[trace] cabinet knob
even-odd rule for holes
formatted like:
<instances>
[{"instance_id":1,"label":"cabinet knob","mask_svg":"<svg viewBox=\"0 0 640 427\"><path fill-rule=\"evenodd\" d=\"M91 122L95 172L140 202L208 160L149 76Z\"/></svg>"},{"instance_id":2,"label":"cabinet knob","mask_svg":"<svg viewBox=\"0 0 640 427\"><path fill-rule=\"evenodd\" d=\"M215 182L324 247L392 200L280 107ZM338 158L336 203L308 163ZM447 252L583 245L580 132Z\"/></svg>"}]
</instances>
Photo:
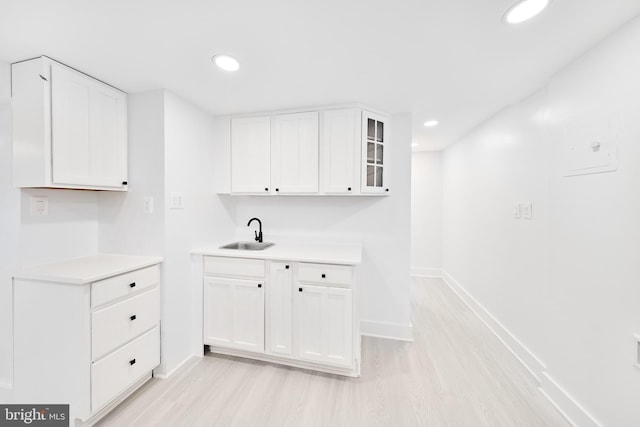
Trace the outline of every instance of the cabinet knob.
<instances>
[{"instance_id":1,"label":"cabinet knob","mask_svg":"<svg viewBox=\"0 0 640 427\"><path fill-rule=\"evenodd\" d=\"M288 269L291 267L289 265L285 265L285 268Z\"/></svg>"},{"instance_id":2,"label":"cabinet knob","mask_svg":"<svg viewBox=\"0 0 640 427\"><path fill-rule=\"evenodd\" d=\"M130 319L131 321L136 320L137 316L136 315L132 315L131 317L130 315Z\"/></svg>"},{"instance_id":3,"label":"cabinet knob","mask_svg":"<svg viewBox=\"0 0 640 427\"><path fill-rule=\"evenodd\" d=\"M265 191L269 191L269 188L267 187L265 187Z\"/></svg>"},{"instance_id":4,"label":"cabinet knob","mask_svg":"<svg viewBox=\"0 0 640 427\"><path fill-rule=\"evenodd\" d=\"M352 188L350 187L348 187L348 191L352 191Z\"/></svg>"},{"instance_id":5,"label":"cabinet knob","mask_svg":"<svg viewBox=\"0 0 640 427\"><path fill-rule=\"evenodd\" d=\"M129 361L130 366L131 365L134 365L136 363L136 359L133 359Z\"/></svg>"},{"instance_id":6,"label":"cabinet knob","mask_svg":"<svg viewBox=\"0 0 640 427\"><path fill-rule=\"evenodd\" d=\"M122 181L122 185L128 185L128 181Z\"/></svg>"},{"instance_id":7,"label":"cabinet knob","mask_svg":"<svg viewBox=\"0 0 640 427\"><path fill-rule=\"evenodd\" d=\"M321 274L321 276L323 279L326 278L326 274L322 273L324 274Z\"/></svg>"},{"instance_id":8,"label":"cabinet knob","mask_svg":"<svg viewBox=\"0 0 640 427\"><path fill-rule=\"evenodd\" d=\"M275 191L278 192L279 192L279 188L276 188Z\"/></svg>"},{"instance_id":9,"label":"cabinet knob","mask_svg":"<svg viewBox=\"0 0 640 427\"><path fill-rule=\"evenodd\" d=\"M299 289L299 292L302 292L303 290L303 289L301 286Z\"/></svg>"},{"instance_id":10,"label":"cabinet knob","mask_svg":"<svg viewBox=\"0 0 640 427\"><path fill-rule=\"evenodd\" d=\"M136 285L136 283L134 282L130 283L129 286L130 288L134 288Z\"/></svg>"},{"instance_id":11,"label":"cabinet knob","mask_svg":"<svg viewBox=\"0 0 640 427\"><path fill-rule=\"evenodd\" d=\"M389 192L389 188L386 188L385 191L388 192Z\"/></svg>"},{"instance_id":12,"label":"cabinet knob","mask_svg":"<svg viewBox=\"0 0 640 427\"><path fill-rule=\"evenodd\" d=\"M263 285L259 283L258 286L258 288L261 288L262 286Z\"/></svg>"}]
</instances>

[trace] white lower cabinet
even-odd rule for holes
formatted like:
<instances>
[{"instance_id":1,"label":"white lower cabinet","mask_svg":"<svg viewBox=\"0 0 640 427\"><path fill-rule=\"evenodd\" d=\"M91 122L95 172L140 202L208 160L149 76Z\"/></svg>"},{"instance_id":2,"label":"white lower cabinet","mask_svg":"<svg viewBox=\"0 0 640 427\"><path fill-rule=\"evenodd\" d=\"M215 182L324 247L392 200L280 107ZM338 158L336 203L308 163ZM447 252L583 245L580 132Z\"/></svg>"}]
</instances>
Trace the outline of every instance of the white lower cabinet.
<instances>
[{"instance_id":1,"label":"white lower cabinet","mask_svg":"<svg viewBox=\"0 0 640 427\"><path fill-rule=\"evenodd\" d=\"M71 425L75 425L74 418L92 424L152 376L152 372L160 363L160 260L156 258L100 255L42 266L26 273L15 275L13 279L14 373L14 397L17 402L27 402L31 404L65 403L70 405ZM100 277L105 279L95 280L90 277Z\"/></svg>"},{"instance_id":2,"label":"white lower cabinet","mask_svg":"<svg viewBox=\"0 0 640 427\"><path fill-rule=\"evenodd\" d=\"M91 365L91 405L95 408L102 408L116 395L160 364L160 355L158 350L160 345L160 338L159 327L157 326L151 330Z\"/></svg>"},{"instance_id":3,"label":"white lower cabinet","mask_svg":"<svg viewBox=\"0 0 640 427\"><path fill-rule=\"evenodd\" d=\"M298 289L295 301L297 317L298 356L302 359L317 362L347 367L351 367L353 363L353 349L352 326L353 322L352 297L352 289L301 284Z\"/></svg>"},{"instance_id":4,"label":"white lower cabinet","mask_svg":"<svg viewBox=\"0 0 640 427\"><path fill-rule=\"evenodd\" d=\"M259 260L206 256L204 260L203 344L211 346L209 351L248 357L344 375L358 376L360 371L360 339L354 295L355 285L355 267L345 265Z\"/></svg>"},{"instance_id":5,"label":"white lower cabinet","mask_svg":"<svg viewBox=\"0 0 640 427\"><path fill-rule=\"evenodd\" d=\"M293 331L292 333L293 319L292 293L293 285L293 264L272 262L270 268L269 280L267 292L267 311L266 315L267 325L267 339L268 345L267 352L271 354L291 356L293 353Z\"/></svg>"},{"instance_id":6,"label":"white lower cabinet","mask_svg":"<svg viewBox=\"0 0 640 427\"><path fill-rule=\"evenodd\" d=\"M263 281L216 277L206 277L204 281L204 343L208 345L220 346L254 352L264 352L264 292Z\"/></svg>"}]
</instances>

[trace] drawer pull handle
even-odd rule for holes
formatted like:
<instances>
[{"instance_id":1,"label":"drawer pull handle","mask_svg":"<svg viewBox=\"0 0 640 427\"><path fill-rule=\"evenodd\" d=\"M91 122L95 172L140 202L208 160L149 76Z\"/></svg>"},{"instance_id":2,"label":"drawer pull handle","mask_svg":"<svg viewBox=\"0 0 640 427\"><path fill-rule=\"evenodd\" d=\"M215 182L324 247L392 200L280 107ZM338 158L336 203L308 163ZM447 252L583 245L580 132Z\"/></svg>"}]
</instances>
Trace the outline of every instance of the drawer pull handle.
<instances>
[{"instance_id":1,"label":"drawer pull handle","mask_svg":"<svg viewBox=\"0 0 640 427\"><path fill-rule=\"evenodd\" d=\"M124 186L128 185L128 181L122 181L122 185Z\"/></svg>"},{"instance_id":2,"label":"drawer pull handle","mask_svg":"<svg viewBox=\"0 0 640 427\"><path fill-rule=\"evenodd\" d=\"M137 316L136 315L132 315L131 317L130 315L130 319L131 321L136 320Z\"/></svg>"},{"instance_id":3,"label":"drawer pull handle","mask_svg":"<svg viewBox=\"0 0 640 427\"><path fill-rule=\"evenodd\" d=\"M299 289L299 292L302 292L303 290L303 289L301 286Z\"/></svg>"},{"instance_id":4,"label":"drawer pull handle","mask_svg":"<svg viewBox=\"0 0 640 427\"><path fill-rule=\"evenodd\" d=\"M321 274L321 276L323 279L326 278L326 274L322 273L324 274Z\"/></svg>"},{"instance_id":5,"label":"drawer pull handle","mask_svg":"<svg viewBox=\"0 0 640 427\"><path fill-rule=\"evenodd\" d=\"M133 359L129 361L130 366L131 365L134 365L136 363L136 359Z\"/></svg>"},{"instance_id":6,"label":"drawer pull handle","mask_svg":"<svg viewBox=\"0 0 640 427\"><path fill-rule=\"evenodd\" d=\"M129 286L130 288L134 288L136 285L136 283L134 282L130 283Z\"/></svg>"},{"instance_id":7,"label":"drawer pull handle","mask_svg":"<svg viewBox=\"0 0 640 427\"><path fill-rule=\"evenodd\" d=\"M288 265L286 265L285 268L288 269L291 267Z\"/></svg>"},{"instance_id":8,"label":"drawer pull handle","mask_svg":"<svg viewBox=\"0 0 640 427\"><path fill-rule=\"evenodd\" d=\"M263 285L259 283L258 286L258 288L261 288L262 286Z\"/></svg>"}]
</instances>

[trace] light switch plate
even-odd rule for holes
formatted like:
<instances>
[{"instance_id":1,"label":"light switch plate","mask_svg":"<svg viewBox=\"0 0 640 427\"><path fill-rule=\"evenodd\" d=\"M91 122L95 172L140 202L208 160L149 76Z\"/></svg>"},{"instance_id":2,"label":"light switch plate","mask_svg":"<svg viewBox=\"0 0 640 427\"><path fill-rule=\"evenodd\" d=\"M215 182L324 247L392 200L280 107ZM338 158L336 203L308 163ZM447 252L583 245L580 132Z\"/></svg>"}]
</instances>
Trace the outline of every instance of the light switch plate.
<instances>
[{"instance_id":1,"label":"light switch plate","mask_svg":"<svg viewBox=\"0 0 640 427\"><path fill-rule=\"evenodd\" d=\"M521 211L523 219L530 220L532 219L532 204L531 202L521 203Z\"/></svg>"},{"instance_id":2,"label":"light switch plate","mask_svg":"<svg viewBox=\"0 0 640 427\"><path fill-rule=\"evenodd\" d=\"M144 197L144 213L148 214L152 214L154 210L154 198L151 196L148 196Z\"/></svg>"},{"instance_id":3,"label":"light switch plate","mask_svg":"<svg viewBox=\"0 0 640 427\"><path fill-rule=\"evenodd\" d=\"M35 216L45 216L49 215L49 206L48 197L44 196L31 196L30 199L30 215Z\"/></svg>"},{"instance_id":4,"label":"light switch plate","mask_svg":"<svg viewBox=\"0 0 640 427\"><path fill-rule=\"evenodd\" d=\"M172 192L170 193L170 197L169 208L172 209L184 209L183 193L179 192Z\"/></svg>"},{"instance_id":5,"label":"light switch plate","mask_svg":"<svg viewBox=\"0 0 640 427\"><path fill-rule=\"evenodd\" d=\"M521 218L521 214L520 205L519 203L515 203L513 207L513 217L514 219L518 219Z\"/></svg>"}]
</instances>

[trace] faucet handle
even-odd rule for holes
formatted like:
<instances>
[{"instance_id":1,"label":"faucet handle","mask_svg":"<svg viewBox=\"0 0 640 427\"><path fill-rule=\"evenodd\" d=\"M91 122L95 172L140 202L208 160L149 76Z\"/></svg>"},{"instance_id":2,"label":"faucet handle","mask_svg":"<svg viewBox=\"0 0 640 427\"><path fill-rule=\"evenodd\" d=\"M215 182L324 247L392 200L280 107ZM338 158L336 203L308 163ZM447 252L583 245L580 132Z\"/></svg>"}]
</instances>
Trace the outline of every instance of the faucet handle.
<instances>
[{"instance_id":1,"label":"faucet handle","mask_svg":"<svg viewBox=\"0 0 640 427\"><path fill-rule=\"evenodd\" d=\"M254 231L255 237L255 241L259 241L259 239L258 232L256 231Z\"/></svg>"}]
</instances>

